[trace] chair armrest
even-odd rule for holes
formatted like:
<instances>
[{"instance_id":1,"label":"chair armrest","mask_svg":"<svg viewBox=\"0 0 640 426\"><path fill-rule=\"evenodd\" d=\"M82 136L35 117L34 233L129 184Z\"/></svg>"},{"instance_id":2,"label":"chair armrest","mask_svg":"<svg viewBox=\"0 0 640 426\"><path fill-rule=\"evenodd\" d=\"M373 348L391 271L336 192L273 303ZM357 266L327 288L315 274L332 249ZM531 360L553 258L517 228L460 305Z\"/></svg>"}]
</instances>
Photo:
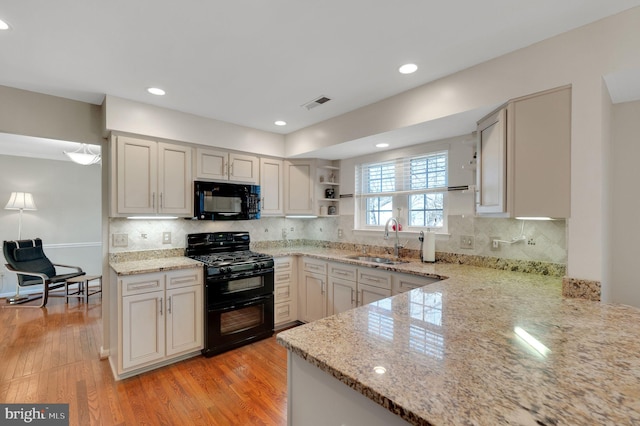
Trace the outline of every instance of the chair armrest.
<instances>
[{"instance_id":1,"label":"chair armrest","mask_svg":"<svg viewBox=\"0 0 640 426\"><path fill-rule=\"evenodd\" d=\"M81 268L81 267L69 265L59 264L53 264L54 266L67 268L74 269L78 272L83 272L83 270Z\"/></svg>"},{"instance_id":2,"label":"chair armrest","mask_svg":"<svg viewBox=\"0 0 640 426\"><path fill-rule=\"evenodd\" d=\"M20 275L24 275L37 277L41 279L42 280L42 284L44 284L50 279L47 275L40 273L21 271L14 269L11 265L7 264L6 263L6 268L10 271Z\"/></svg>"}]
</instances>

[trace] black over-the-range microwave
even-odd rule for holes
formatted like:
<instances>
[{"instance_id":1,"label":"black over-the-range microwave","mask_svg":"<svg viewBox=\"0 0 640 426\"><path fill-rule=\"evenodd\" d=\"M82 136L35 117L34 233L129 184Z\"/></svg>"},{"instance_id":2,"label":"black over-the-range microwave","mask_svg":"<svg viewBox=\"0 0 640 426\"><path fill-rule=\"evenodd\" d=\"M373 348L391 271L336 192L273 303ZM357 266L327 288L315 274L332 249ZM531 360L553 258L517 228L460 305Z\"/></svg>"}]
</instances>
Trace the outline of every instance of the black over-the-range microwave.
<instances>
[{"instance_id":1,"label":"black over-the-range microwave","mask_svg":"<svg viewBox=\"0 0 640 426\"><path fill-rule=\"evenodd\" d=\"M256 185L227 183L200 181L194 181L194 218L201 220L251 220L260 218L260 186Z\"/></svg>"}]
</instances>

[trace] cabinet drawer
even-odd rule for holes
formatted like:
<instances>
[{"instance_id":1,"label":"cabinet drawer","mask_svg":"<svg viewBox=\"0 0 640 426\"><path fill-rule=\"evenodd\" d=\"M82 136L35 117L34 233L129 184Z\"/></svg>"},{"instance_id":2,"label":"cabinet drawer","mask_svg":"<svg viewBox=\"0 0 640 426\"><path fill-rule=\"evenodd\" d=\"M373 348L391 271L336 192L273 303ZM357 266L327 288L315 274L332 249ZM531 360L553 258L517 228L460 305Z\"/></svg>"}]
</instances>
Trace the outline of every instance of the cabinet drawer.
<instances>
[{"instance_id":1,"label":"cabinet drawer","mask_svg":"<svg viewBox=\"0 0 640 426\"><path fill-rule=\"evenodd\" d=\"M372 268L368 268L364 269L360 268L362 269L358 269L358 283L366 284L385 289L391 290L391 273L386 272L378 271Z\"/></svg>"},{"instance_id":2,"label":"cabinet drawer","mask_svg":"<svg viewBox=\"0 0 640 426\"><path fill-rule=\"evenodd\" d=\"M307 272L322 274L326 274L327 270L327 266L326 262L318 260L306 258L303 258L303 270Z\"/></svg>"},{"instance_id":3,"label":"cabinet drawer","mask_svg":"<svg viewBox=\"0 0 640 426\"><path fill-rule=\"evenodd\" d=\"M279 258L274 258L274 267L276 271L276 272L285 271L291 271L293 266L293 259L290 257L283 257Z\"/></svg>"},{"instance_id":4,"label":"cabinet drawer","mask_svg":"<svg viewBox=\"0 0 640 426\"><path fill-rule=\"evenodd\" d=\"M394 295L412 290L416 288L419 288L432 283L440 281L440 279L433 277L427 277L403 274L398 274L393 276L392 281L392 292Z\"/></svg>"},{"instance_id":5,"label":"cabinet drawer","mask_svg":"<svg viewBox=\"0 0 640 426\"><path fill-rule=\"evenodd\" d=\"M203 267L196 267L198 268L183 269L167 271L166 273L166 285L167 289L185 287L195 285L204 285L203 278Z\"/></svg>"},{"instance_id":6,"label":"cabinet drawer","mask_svg":"<svg viewBox=\"0 0 640 426\"><path fill-rule=\"evenodd\" d=\"M275 325L293 321L295 320L295 313L293 307L292 302L282 302L274 305L274 321Z\"/></svg>"},{"instance_id":7,"label":"cabinet drawer","mask_svg":"<svg viewBox=\"0 0 640 426\"><path fill-rule=\"evenodd\" d=\"M276 271L274 274L274 282L276 285L280 283L287 283L291 281L292 276L292 272L290 271Z\"/></svg>"},{"instance_id":8,"label":"cabinet drawer","mask_svg":"<svg viewBox=\"0 0 640 426\"><path fill-rule=\"evenodd\" d=\"M144 274L125 276L120 279L121 287L121 295L126 296L146 293L160 290L164 290L165 278L165 273L147 273L149 274Z\"/></svg>"},{"instance_id":9,"label":"cabinet drawer","mask_svg":"<svg viewBox=\"0 0 640 426\"><path fill-rule=\"evenodd\" d=\"M344 264L335 264L329 263L329 275L333 277L338 278L345 280L356 281L357 277L357 268L353 266Z\"/></svg>"},{"instance_id":10,"label":"cabinet drawer","mask_svg":"<svg viewBox=\"0 0 640 426\"><path fill-rule=\"evenodd\" d=\"M276 285L274 289L274 303L277 303L290 300L292 295L292 286L290 282L286 284Z\"/></svg>"}]
</instances>

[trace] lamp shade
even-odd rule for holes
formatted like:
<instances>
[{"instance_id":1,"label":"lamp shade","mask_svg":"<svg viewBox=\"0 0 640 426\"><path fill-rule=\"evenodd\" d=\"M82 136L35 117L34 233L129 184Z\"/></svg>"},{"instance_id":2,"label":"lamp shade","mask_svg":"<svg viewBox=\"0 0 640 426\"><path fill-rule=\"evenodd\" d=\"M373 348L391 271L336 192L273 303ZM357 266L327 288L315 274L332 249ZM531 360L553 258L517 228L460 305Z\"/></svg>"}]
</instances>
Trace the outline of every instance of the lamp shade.
<instances>
[{"instance_id":1,"label":"lamp shade","mask_svg":"<svg viewBox=\"0 0 640 426\"><path fill-rule=\"evenodd\" d=\"M11 210L37 210L33 197L32 193L18 192L12 192L9 200L4 209Z\"/></svg>"}]
</instances>

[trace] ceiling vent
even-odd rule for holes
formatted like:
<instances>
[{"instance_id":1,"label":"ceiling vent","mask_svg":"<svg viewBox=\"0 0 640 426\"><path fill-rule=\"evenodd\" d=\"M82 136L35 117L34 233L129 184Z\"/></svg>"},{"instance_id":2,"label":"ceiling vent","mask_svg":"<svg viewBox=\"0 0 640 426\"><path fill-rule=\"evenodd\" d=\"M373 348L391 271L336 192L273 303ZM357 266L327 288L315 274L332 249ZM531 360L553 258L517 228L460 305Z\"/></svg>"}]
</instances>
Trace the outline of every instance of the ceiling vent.
<instances>
[{"instance_id":1,"label":"ceiling vent","mask_svg":"<svg viewBox=\"0 0 640 426\"><path fill-rule=\"evenodd\" d=\"M331 99L325 96L322 96L318 98L307 103L302 105L302 106L308 110L310 110L327 102L331 100Z\"/></svg>"}]
</instances>

